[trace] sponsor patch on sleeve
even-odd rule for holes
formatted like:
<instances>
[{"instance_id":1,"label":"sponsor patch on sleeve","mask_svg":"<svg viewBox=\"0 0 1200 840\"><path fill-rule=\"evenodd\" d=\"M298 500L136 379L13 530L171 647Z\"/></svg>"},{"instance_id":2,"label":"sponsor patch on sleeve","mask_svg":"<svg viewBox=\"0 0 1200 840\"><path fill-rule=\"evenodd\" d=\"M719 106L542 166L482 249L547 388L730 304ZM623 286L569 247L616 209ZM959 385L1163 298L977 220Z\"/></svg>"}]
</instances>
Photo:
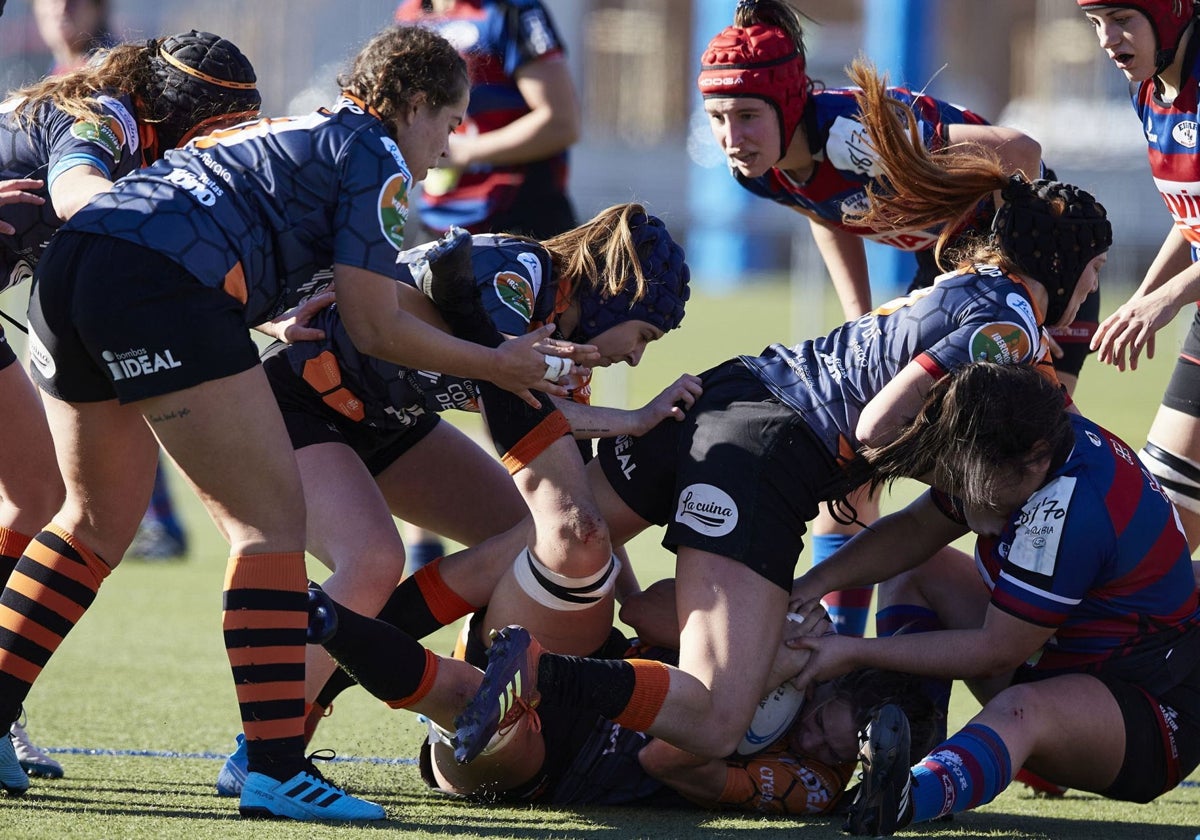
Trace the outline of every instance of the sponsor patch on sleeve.
<instances>
[{"instance_id":1,"label":"sponsor patch on sleeve","mask_svg":"<svg viewBox=\"0 0 1200 840\"><path fill-rule=\"evenodd\" d=\"M1034 344L1028 332L1019 324L1012 322L995 322L979 327L971 337L969 345L972 360L1006 364L1021 363L1031 357Z\"/></svg>"},{"instance_id":2,"label":"sponsor patch on sleeve","mask_svg":"<svg viewBox=\"0 0 1200 840\"><path fill-rule=\"evenodd\" d=\"M497 297L503 304L514 312L526 323L531 322L534 306L534 294L532 286L526 278L516 272L508 271L501 271L494 276L493 283Z\"/></svg>"},{"instance_id":3,"label":"sponsor patch on sleeve","mask_svg":"<svg viewBox=\"0 0 1200 840\"><path fill-rule=\"evenodd\" d=\"M408 181L404 174L395 174L385 182L379 193L379 219L382 233L398 252L403 249L405 227L409 216L408 197Z\"/></svg>"},{"instance_id":4,"label":"sponsor patch on sleeve","mask_svg":"<svg viewBox=\"0 0 1200 840\"><path fill-rule=\"evenodd\" d=\"M826 144L826 152L830 161L839 169L853 172L870 177L875 177L879 174L876 154L871 145L870 138L862 124L854 120L839 115L831 126Z\"/></svg>"},{"instance_id":5,"label":"sponsor patch on sleeve","mask_svg":"<svg viewBox=\"0 0 1200 840\"><path fill-rule=\"evenodd\" d=\"M107 114L93 120L76 120L71 129L71 133L74 137L97 145L110 155L115 163L119 163L122 158L125 141L125 135L121 122L116 118Z\"/></svg>"},{"instance_id":6,"label":"sponsor patch on sleeve","mask_svg":"<svg viewBox=\"0 0 1200 840\"><path fill-rule=\"evenodd\" d=\"M1008 561L1020 568L1036 574L1048 577L1053 575L1071 501L1076 484L1076 478L1064 476L1056 479L1036 492L1023 506L1017 521Z\"/></svg>"}]
</instances>

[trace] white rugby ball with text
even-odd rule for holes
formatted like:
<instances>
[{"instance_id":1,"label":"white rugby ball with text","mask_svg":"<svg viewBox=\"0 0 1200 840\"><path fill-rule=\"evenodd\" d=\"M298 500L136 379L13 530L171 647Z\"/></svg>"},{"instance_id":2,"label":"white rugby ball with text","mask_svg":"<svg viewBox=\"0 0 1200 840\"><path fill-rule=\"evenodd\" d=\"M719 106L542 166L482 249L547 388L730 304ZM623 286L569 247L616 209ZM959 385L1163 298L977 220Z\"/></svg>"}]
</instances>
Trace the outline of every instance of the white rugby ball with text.
<instances>
[{"instance_id":1,"label":"white rugby ball with text","mask_svg":"<svg viewBox=\"0 0 1200 840\"><path fill-rule=\"evenodd\" d=\"M788 681L766 695L759 703L749 728L736 749L738 756L751 756L761 751L780 738L795 721L804 703L804 693L798 690Z\"/></svg>"}]
</instances>

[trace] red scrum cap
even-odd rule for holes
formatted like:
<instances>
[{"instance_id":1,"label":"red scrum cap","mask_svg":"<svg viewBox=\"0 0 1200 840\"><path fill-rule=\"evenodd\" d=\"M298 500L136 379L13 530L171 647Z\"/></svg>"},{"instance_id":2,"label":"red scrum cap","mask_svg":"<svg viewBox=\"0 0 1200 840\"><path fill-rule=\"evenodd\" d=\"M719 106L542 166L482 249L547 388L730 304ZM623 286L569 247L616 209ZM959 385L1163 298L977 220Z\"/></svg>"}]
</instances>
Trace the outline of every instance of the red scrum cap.
<instances>
[{"instance_id":1,"label":"red scrum cap","mask_svg":"<svg viewBox=\"0 0 1200 840\"><path fill-rule=\"evenodd\" d=\"M1157 49L1155 58L1157 71L1161 72L1172 63L1182 35L1195 16L1196 12L1193 0L1077 0L1078 5L1086 12L1098 8L1128 8L1142 13L1148 18L1156 37Z\"/></svg>"},{"instance_id":2,"label":"red scrum cap","mask_svg":"<svg viewBox=\"0 0 1200 840\"><path fill-rule=\"evenodd\" d=\"M773 106L780 120L782 158L800 121L808 97L809 83L804 56L784 31L777 27L756 24L745 28L729 26L710 41L701 59L701 70L697 83L703 98L752 97L763 99Z\"/></svg>"}]
</instances>

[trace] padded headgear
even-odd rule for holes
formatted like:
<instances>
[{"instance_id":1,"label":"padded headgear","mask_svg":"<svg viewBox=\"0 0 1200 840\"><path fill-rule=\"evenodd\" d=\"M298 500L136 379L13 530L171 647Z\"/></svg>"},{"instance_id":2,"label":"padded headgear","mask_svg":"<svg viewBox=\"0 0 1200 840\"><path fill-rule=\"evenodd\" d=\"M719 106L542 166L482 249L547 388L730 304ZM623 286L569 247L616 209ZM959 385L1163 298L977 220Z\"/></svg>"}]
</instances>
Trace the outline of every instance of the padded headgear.
<instances>
[{"instance_id":1,"label":"padded headgear","mask_svg":"<svg viewBox=\"0 0 1200 840\"><path fill-rule=\"evenodd\" d=\"M159 154L179 145L202 124L215 118L236 115L248 119L257 115L261 105L261 97L256 86L256 75L250 62L235 44L211 33L192 30L164 38L151 59L154 76L144 104L149 110L147 122L155 123Z\"/></svg>"},{"instance_id":2,"label":"padded headgear","mask_svg":"<svg viewBox=\"0 0 1200 840\"><path fill-rule=\"evenodd\" d=\"M1062 317L1084 269L1091 260L1108 250L1112 243L1112 230L1104 207L1089 193L1066 183L1044 180L1029 182L1019 176L1012 176L1001 192L1003 203L992 221L992 229L1002 254L1023 274L1030 276L1046 287L1049 297L1045 322L1048 326L1057 324ZM1065 205L1061 214L1055 212L1054 204L1059 200Z\"/></svg>"},{"instance_id":3,"label":"padded headgear","mask_svg":"<svg viewBox=\"0 0 1200 840\"><path fill-rule=\"evenodd\" d=\"M630 217L629 223L634 244L646 282L643 296L635 301L636 286L631 283L615 296L608 296L597 288L580 294L580 322L569 339L585 343L613 326L632 320L641 320L653 325L665 333L678 326L684 317L684 306L690 294L689 284L690 274L683 249L674 242L660 218L637 213Z\"/></svg>"},{"instance_id":4,"label":"padded headgear","mask_svg":"<svg viewBox=\"0 0 1200 840\"><path fill-rule=\"evenodd\" d=\"M1148 18L1156 39L1156 72L1161 72L1173 62L1182 35L1195 16L1194 0L1106 0L1077 0L1078 5L1086 11L1091 7L1128 8L1142 13Z\"/></svg>"},{"instance_id":5,"label":"padded headgear","mask_svg":"<svg viewBox=\"0 0 1200 840\"><path fill-rule=\"evenodd\" d=\"M780 159L784 156L802 116L809 94L809 82L804 55L782 28L756 24L749 27L727 27L710 41L701 59L701 69L697 83L703 98L752 97L763 99L773 106L779 118L781 130Z\"/></svg>"}]
</instances>

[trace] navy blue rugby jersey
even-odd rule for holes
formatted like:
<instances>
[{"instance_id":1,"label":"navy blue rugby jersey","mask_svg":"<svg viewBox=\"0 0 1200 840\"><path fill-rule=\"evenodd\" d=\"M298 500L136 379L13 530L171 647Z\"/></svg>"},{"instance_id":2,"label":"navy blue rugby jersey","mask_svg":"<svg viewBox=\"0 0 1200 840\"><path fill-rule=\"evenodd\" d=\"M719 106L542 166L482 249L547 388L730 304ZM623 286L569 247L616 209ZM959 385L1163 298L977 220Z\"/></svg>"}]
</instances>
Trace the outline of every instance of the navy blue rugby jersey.
<instances>
[{"instance_id":1,"label":"navy blue rugby jersey","mask_svg":"<svg viewBox=\"0 0 1200 840\"><path fill-rule=\"evenodd\" d=\"M920 230L880 233L845 220L846 211L867 209L867 186L881 192L886 188L879 179L878 164L868 136L858 119L860 112L853 87L816 91L811 97L813 120L805 123L815 147L815 170L805 183L796 182L780 169L772 168L759 178L747 179L735 172L734 176L744 188L757 195L803 212L841 230L908 251L932 249L937 239L937 232ZM987 125L985 120L967 109L899 87L889 87L887 94L910 108L915 116L923 145L932 151L947 145L948 126L952 124ZM995 213L990 198L980 209L980 217L971 221L972 225L981 225Z\"/></svg>"},{"instance_id":2,"label":"navy blue rugby jersey","mask_svg":"<svg viewBox=\"0 0 1200 840\"><path fill-rule=\"evenodd\" d=\"M1069 456L1010 519L998 538L978 537L975 550L977 568L991 592L994 606L1026 622L1054 629L1054 634L1028 664L1034 674L1052 675L1065 672L1108 674L1137 682L1151 692L1167 689L1192 668L1200 655L1197 641L1180 643L1182 635L1200 633L1200 610L1187 543L1175 510L1154 478L1139 461L1134 448L1085 417L1071 415L1076 438ZM935 489L931 498L949 517L963 523L962 502Z\"/></svg>"},{"instance_id":3,"label":"navy blue rugby jersey","mask_svg":"<svg viewBox=\"0 0 1200 840\"><path fill-rule=\"evenodd\" d=\"M335 304L321 311L310 325L325 331L326 339L293 343L284 352L295 375L303 379L328 405L350 419L382 430L399 431L411 426L415 418L429 410L478 410L478 392L472 381L431 371L418 371L361 353L354 347ZM553 318L558 285L553 281L549 255L538 243L504 235L482 234L473 236L472 266L487 310L500 331L512 335L522 335L531 327ZM418 257L430 244L405 252L405 262ZM411 282L406 266L402 266L402 279Z\"/></svg>"},{"instance_id":4,"label":"navy blue rugby jersey","mask_svg":"<svg viewBox=\"0 0 1200 840\"><path fill-rule=\"evenodd\" d=\"M1031 293L1022 281L990 265L975 265L972 270L942 275L933 285L885 303L857 319L844 324L825 336L788 347L773 343L757 357L740 357L778 399L802 413L813 432L835 456L850 459L861 444L855 434L862 408L910 362L916 361L937 379L960 364L976 361L1038 365L1052 379L1047 340L1040 325Z\"/></svg>"},{"instance_id":5,"label":"navy blue rugby jersey","mask_svg":"<svg viewBox=\"0 0 1200 840\"><path fill-rule=\"evenodd\" d=\"M51 236L62 224L50 198L49 189L60 174L75 166L91 165L112 181L141 167L143 162L139 133L133 107L129 97L95 96L99 111L93 118L85 119L69 114L48 102L37 103L20 117L14 112L24 99L15 97L0 104L0 180L33 178L45 181L43 189L32 191L45 199L44 205L10 204L3 208L4 219L16 229L14 235L0 235L0 292L31 276L31 269L41 256Z\"/></svg>"},{"instance_id":6,"label":"navy blue rugby jersey","mask_svg":"<svg viewBox=\"0 0 1200 840\"><path fill-rule=\"evenodd\" d=\"M306 116L256 120L202 137L115 184L113 190L96 198L72 218L65 228L124 239L165 254L206 285L221 288L244 304L246 324L255 325L277 316L312 293L328 274L318 272L338 263L394 277L401 273L397 260L403 241L412 176L397 146L376 114L359 102L343 96L332 109L322 108Z\"/></svg>"}]
</instances>

